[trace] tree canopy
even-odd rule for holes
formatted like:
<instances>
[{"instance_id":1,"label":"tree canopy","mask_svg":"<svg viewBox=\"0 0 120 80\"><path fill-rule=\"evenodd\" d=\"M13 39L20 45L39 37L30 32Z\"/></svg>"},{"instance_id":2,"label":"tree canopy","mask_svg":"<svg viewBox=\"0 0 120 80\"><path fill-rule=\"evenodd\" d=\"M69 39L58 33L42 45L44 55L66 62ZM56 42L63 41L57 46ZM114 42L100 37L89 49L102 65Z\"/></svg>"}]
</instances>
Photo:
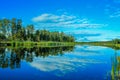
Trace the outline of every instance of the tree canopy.
<instances>
[{"instance_id":1,"label":"tree canopy","mask_svg":"<svg viewBox=\"0 0 120 80\"><path fill-rule=\"evenodd\" d=\"M73 36L66 34L62 32L55 31L53 32L46 30L36 30L34 29L34 25L30 24L31 25L23 26L22 24L22 20L20 19L12 18L14 19L9 20L11 19L1 19L0 22L0 40L3 41L1 40L8 41L14 40L25 41L32 41L36 42L43 41L50 41L65 42L74 42L75 40Z\"/></svg>"}]
</instances>

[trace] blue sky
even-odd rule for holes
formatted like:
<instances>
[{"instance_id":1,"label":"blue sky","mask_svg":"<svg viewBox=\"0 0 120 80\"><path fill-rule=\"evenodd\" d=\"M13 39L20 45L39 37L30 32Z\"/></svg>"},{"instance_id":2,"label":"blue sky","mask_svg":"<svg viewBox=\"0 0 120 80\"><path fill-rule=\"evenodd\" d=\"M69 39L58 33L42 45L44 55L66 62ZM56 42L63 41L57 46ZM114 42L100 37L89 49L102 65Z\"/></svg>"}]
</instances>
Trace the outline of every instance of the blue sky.
<instances>
[{"instance_id":1,"label":"blue sky","mask_svg":"<svg viewBox=\"0 0 120 80\"><path fill-rule=\"evenodd\" d=\"M51 31L62 31L68 34L74 35L76 39L76 41L100 41L109 40L120 37L120 32L119 34L120 28L120 0L0 0L0 18L10 18L8 19L14 18L14 17L19 19L19 18L23 20L23 24L25 25L29 24L33 24L35 25L35 29L47 29Z\"/></svg>"}]
</instances>

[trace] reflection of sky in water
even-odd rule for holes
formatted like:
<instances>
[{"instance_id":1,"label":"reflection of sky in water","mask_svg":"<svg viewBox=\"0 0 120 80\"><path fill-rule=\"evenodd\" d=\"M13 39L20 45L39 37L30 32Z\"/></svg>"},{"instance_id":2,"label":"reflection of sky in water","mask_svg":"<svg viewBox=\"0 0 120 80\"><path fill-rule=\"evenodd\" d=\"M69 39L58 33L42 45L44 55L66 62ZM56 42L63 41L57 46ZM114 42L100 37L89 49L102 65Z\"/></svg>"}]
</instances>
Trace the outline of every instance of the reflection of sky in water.
<instances>
[{"instance_id":1,"label":"reflection of sky in water","mask_svg":"<svg viewBox=\"0 0 120 80\"><path fill-rule=\"evenodd\" d=\"M110 72L111 68L111 58L113 55L114 51L111 49L105 47L89 46L76 46L73 52L67 52L62 56L50 56L45 58L45 59L43 58L35 57L33 62L29 64L32 66L32 67L37 69L38 70L48 73L50 73L56 76L56 77L60 77L62 79L73 79L71 80L75 79L77 80L79 79L84 80L82 79L86 80L90 79L89 80L93 79L91 80L102 80L108 78L106 77L109 72Z\"/></svg>"}]
</instances>

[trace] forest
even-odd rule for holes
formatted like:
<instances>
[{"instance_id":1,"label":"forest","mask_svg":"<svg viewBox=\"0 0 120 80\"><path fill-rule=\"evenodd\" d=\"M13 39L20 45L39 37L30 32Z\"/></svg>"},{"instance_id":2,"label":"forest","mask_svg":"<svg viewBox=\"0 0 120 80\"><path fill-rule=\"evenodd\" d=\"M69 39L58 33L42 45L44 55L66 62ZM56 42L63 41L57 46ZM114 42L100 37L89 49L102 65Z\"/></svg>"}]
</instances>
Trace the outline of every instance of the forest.
<instances>
[{"instance_id":1,"label":"forest","mask_svg":"<svg viewBox=\"0 0 120 80\"><path fill-rule=\"evenodd\" d=\"M13 19L9 19L3 18L5 19L1 19L0 22L0 41L30 41L34 42L47 41L63 42L74 42L75 40L75 39L72 35L66 34L63 32L54 31L54 32L46 30L35 30L35 29L34 25L30 24L26 26L23 26L22 22L23 23L21 19L11 18Z\"/></svg>"}]
</instances>

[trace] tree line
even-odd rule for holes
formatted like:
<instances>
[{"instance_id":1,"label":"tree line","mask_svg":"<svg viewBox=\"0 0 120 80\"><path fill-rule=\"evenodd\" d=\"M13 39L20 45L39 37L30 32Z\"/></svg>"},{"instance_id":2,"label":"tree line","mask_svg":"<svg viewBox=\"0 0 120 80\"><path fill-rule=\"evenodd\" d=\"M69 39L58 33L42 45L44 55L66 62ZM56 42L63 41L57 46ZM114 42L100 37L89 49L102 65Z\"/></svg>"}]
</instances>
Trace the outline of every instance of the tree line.
<instances>
[{"instance_id":1,"label":"tree line","mask_svg":"<svg viewBox=\"0 0 120 80\"><path fill-rule=\"evenodd\" d=\"M36 42L43 41L50 41L65 42L74 42L75 40L73 36L66 34L62 32L55 31L53 32L46 30L36 30L34 29L34 25L30 24L31 25L23 26L22 24L22 20L20 19L12 18L11 20L9 19L4 18L6 19L1 19L0 22L0 41L9 41L13 40L22 41L32 41Z\"/></svg>"},{"instance_id":2,"label":"tree line","mask_svg":"<svg viewBox=\"0 0 120 80\"><path fill-rule=\"evenodd\" d=\"M120 44L120 39L116 39L118 38L114 39L111 41L115 44Z\"/></svg>"}]
</instances>

